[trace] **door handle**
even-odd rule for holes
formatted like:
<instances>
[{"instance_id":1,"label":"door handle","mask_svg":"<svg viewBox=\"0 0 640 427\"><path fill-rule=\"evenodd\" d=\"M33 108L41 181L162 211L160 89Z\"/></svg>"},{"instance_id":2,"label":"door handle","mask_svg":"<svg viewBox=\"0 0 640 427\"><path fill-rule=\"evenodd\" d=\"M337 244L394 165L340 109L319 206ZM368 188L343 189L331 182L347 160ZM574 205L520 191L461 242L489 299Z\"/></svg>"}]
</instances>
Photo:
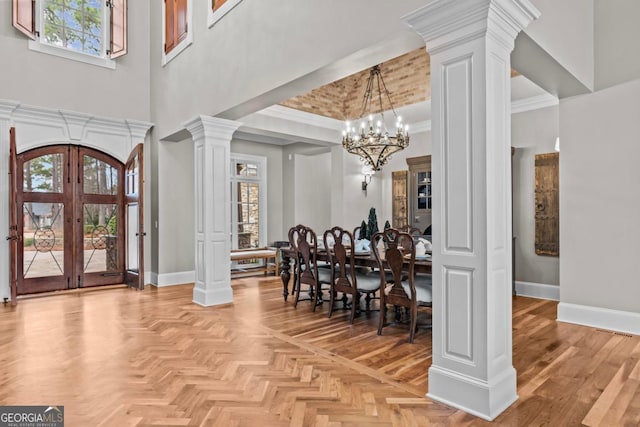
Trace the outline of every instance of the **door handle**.
<instances>
[{"instance_id":1,"label":"door handle","mask_svg":"<svg viewBox=\"0 0 640 427\"><path fill-rule=\"evenodd\" d=\"M144 231L142 234L143 237L147 235L146 231L145 233ZM140 236L140 233L136 233L135 236Z\"/></svg>"}]
</instances>

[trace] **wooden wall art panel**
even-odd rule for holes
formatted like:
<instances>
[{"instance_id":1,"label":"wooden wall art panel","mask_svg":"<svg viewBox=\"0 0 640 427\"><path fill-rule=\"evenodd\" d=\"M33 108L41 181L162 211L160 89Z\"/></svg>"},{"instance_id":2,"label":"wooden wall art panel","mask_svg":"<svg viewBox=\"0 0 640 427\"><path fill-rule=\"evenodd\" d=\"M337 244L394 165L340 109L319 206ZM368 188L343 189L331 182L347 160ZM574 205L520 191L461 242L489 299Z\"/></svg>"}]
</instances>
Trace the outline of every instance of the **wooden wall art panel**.
<instances>
[{"instance_id":1,"label":"wooden wall art panel","mask_svg":"<svg viewBox=\"0 0 640 427\"><path fill-rule=\"evenodd\" d=\"M392 172L392 226L399 229L406 227L408 219L407 178L408 178L408 173L405 169L404 171L396 171Z\"/></svg>"},{"instance_id":2,"label":"wooden wall art panel","mask_svg":"<svg viewBox=\"0 0 640 427\"><path fill-rule=\"evenodd\" d=\"M535 188L534 192L535 204L535 251L537 255L559 256L559 153L549 153L545 154L540 154L535 156Z\"/></svg>"}]
</instances>

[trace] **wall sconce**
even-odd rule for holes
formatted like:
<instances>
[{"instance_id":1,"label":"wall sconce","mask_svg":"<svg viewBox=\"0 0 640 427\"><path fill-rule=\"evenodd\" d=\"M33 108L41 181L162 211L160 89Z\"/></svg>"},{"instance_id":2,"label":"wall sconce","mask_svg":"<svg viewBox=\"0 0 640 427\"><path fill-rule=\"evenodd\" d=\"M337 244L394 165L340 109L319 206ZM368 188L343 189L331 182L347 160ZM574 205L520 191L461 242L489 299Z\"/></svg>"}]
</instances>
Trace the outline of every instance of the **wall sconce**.
<instances>
[{"instance_id":1,"label":"wall sconce","mask_svg":"<svg viewBox=\"0 0 640 427\"><path fill-rule=\"evenodd\" d=\"M369 166L365 164L362 168L363 179L362 184L362 190L366 192L367 190L368 185L371 181L372 177L375 172L375 170Z\"/></svg>"}]
</instances>

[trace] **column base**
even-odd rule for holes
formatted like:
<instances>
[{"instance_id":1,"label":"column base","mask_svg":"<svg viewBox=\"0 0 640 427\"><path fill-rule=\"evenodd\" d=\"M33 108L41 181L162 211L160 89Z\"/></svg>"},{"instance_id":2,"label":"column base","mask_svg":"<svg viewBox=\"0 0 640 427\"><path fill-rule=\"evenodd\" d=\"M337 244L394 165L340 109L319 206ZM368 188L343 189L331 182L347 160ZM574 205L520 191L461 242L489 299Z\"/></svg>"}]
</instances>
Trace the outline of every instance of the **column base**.
<instances>
[{"instance_id":1,"label":"column base","mask_svg":"<svg viewBox=\"0 0 640 427\"><path fill-rule=\"evenodd\" d=\"M230 286L226 288L206 289L197 288L197 284L193 292L193 302L199 305L206 307L225 304L233 303L233 292Z\"/></svg>"},{"instance_id":2,"label":"column base","mask_svg":"<svg viewBox=\"0 0 640 427\"><path fill-rule=\"evenodd\" d=\"M427 397L463 411L488 421L493 420L518 399L516 388L516 370L512 367L500 374L491 384L435 366L431 366L429 370L429 389Z\"/></svg>"}]
</instances>

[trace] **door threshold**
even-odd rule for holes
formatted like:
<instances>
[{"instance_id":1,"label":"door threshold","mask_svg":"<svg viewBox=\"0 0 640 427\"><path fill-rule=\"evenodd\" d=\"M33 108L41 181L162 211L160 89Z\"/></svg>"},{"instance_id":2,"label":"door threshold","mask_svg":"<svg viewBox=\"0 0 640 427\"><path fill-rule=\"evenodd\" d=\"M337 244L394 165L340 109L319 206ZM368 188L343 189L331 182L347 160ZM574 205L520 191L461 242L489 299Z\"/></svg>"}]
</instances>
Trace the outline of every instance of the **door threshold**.
<instances>
[{"instance_id":1,"label":"door threshold","mask_svg":"<svg viewBox=\"0 0 640 427\"><path fill-rule=\"evenodd\" d=\"M21 295L16 296L18 301L28 299L32 299L44 297L59 296L74 294L85 293L104 290L127 288L128 286L124 284L104 285L78 288L37 293Z\"/></svg>"}]
</instances>

